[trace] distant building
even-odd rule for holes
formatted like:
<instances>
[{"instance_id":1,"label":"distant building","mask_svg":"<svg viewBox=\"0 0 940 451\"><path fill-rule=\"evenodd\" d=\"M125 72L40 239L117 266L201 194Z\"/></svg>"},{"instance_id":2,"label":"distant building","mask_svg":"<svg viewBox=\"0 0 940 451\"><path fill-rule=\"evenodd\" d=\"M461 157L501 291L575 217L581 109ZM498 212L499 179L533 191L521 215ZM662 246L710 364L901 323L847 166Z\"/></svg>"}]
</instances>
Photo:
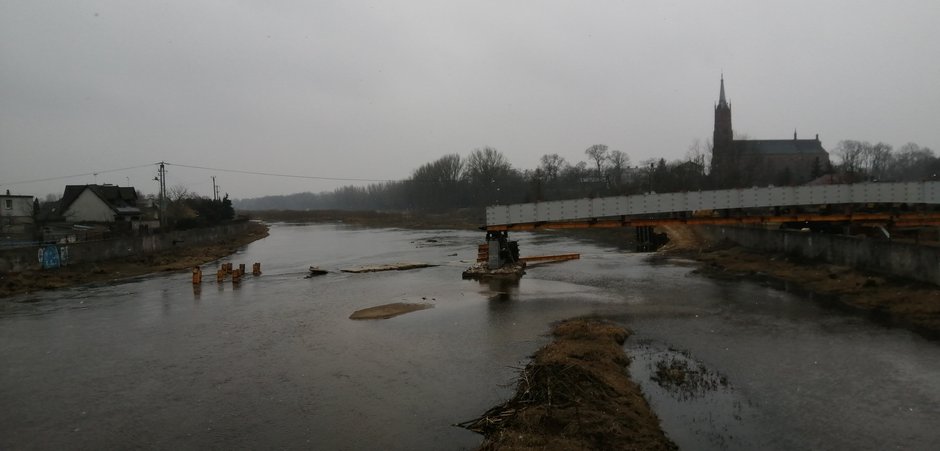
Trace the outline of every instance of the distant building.
<instances>
[{"instance_id":1,"label":"distant building","mask_svg":"<svg viewBox=\"0 0 940 451\"><path fill-rule=\"evenodd\" d=\"M67 185L58 209L63 221L72 223L85 222L114 223L135 223L140 221L142 212L138 205L138 196L134 187L120 187L113 185Z\"/></svg>"},{"instance_id":2,"label":"distant building","mask_svg":"<svg viewBox=\"0 0 940 451\"><path fill-rule=\"evenodd\" d=\"M9 241L31 240L34 229L34 200L33 196L25 195L12 195L8 189L5 194L0 194L0 240Z\"/></svg>"},{"instance_id":3,"label":"distant building","mask_svg":"<svg viewBox=\"0 0 940 451\"><path fill-rule=\"evenodd\" d=\"M742 187L775 185L779 186L803 184L819 177L829 166L829 155L822 146L818 136L813 139L798 139L796 131L791 139L757 140L734 140L733 135L730 104L726 101L723 76L721 80L719 101L715 107L715 117L711 174L720 187Z\"/></svg>"}]
</instances>

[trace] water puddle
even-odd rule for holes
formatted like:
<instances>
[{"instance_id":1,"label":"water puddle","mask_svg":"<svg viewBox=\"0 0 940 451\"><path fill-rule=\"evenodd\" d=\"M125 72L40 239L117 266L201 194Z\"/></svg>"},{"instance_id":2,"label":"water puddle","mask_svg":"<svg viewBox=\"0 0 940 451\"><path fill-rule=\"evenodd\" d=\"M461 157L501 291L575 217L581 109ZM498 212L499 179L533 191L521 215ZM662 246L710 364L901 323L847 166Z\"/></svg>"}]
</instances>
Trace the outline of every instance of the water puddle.
<instances>
[{"instance_id":1,"label":"water puddle","mask_svg":"<svg viewBox=\"0 0 940 451\"><path fill-rule=\"evenodd\" d=\"M749 400L725 376L698 360L688 351L679 350L662 343L651 340L628 340L626 352L631 357L630 372L633 380L639 384L648 401L661 420L663 428L680 449L718 450L735 449L753 449L756 444L746 436L752 427L745 419L754 415L756 410Z\"/></svg>"}]
</instances>

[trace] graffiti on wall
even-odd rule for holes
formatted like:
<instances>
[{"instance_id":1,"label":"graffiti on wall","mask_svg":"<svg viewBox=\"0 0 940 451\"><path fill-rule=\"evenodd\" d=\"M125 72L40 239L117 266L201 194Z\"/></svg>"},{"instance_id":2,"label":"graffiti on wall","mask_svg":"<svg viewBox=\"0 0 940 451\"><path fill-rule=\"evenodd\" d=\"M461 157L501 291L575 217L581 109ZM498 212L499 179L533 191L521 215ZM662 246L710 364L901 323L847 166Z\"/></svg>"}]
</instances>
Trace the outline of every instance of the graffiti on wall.
<instances>
[{"instance_id":1,"label":"graffiti on wall","mask_svg":"<svg viewBox=\"0 0 940 451\"><path fill-rule=\"evenodd\" d=\"M47 245L40 248L38 252L38 259L43 269L53 269L65 266L68 260L68 246Z\"/></svg>"}]
</instances>

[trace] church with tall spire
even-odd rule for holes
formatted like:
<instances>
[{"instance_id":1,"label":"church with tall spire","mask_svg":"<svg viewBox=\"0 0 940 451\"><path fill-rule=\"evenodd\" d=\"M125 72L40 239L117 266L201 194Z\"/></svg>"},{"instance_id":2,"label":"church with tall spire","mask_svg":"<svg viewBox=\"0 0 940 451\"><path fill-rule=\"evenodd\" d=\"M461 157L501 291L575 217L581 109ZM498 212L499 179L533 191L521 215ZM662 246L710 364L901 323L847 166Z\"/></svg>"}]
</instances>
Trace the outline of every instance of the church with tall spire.
<instances>
[{"instance_id":1,"label":"church with tall spire","mask_svg":"<svg viewBox=\"0 0 940 451\"><path fill-rule=\"evenodd\" d=\"M752 140L734 140L731 116L731 104L727 101L723 73L720 84L719 100L714 109L714 123L711 173L719 188L729 188L773 185L777 186L798 185L806 183L822 175L829 168L829 155L822 146L818 135L813 139L799 139L795 130L792 139Z\"/></svg>"}]
</instances>

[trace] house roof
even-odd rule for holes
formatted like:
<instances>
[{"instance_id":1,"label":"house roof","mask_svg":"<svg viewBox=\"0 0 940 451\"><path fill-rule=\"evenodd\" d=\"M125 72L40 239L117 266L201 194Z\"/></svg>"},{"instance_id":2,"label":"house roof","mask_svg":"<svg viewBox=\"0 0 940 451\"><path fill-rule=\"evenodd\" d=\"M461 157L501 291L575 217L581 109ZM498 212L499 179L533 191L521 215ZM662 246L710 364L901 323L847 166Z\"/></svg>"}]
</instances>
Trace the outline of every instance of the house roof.
<instances>
[{"instance_id":1,"label":"house roof","mask_svg":"<svg viewBox=\"0 0 940 451\"><path fill-rule=\"evenodd\" d=\"M136 205L138 197L136 191L133 187L121 187L114 185L67 185L60 204L60 212L66 211L69 207L86 189L90 190L109 206L117 215L140 215L140 210Z\"/></svg>"},{"instance_id":2,"label":"house roof","mask_svg":"<svg viewBox=\"0 0 940 451\"><path fill-rule=\"evenodd\" d=\"M0 193L0 197L5 198L32 198L35 196L29 195L17 195L11 194L9 190L6 190L6 194Z\"/></svg>"},{"instance_id":3,"label":"house roof","mask_svg":"<svg viewBox=\"0 0 940 451\"><path fill-rule=\"evenodd\" d=\"M779 140L735 140L734 145L737 150L747 153L757 153L765 155L804 155L821 154L829 155L821 145L821 142L815 139L781 139Z\"/></svg>"}]
</instances>

